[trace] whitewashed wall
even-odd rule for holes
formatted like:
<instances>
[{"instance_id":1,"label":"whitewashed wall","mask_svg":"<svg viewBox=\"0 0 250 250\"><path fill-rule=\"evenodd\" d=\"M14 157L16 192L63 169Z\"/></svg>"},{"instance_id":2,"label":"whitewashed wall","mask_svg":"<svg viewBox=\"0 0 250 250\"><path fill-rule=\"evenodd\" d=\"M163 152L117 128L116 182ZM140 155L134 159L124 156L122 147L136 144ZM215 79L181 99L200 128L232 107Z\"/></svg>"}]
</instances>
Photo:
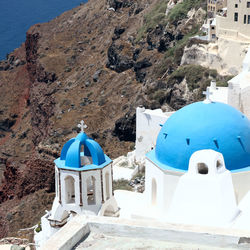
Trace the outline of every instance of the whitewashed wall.
<instances>
[{"instance_id":1,"label":"whitewashed wall","mask_svg":"<svg viewBox=\"0 0 250 250\"><path fill-rule=\"evenodd\" d=\"M165 171L156 166L156 165L146 158L146 162L145 183L145 198L148 205L148 206L156 206L158 211L160 211L162 214L157 215L160 217L165 216L170 205L172 201L173 196L179 180L179 178L185 173L181 172ZM155 205L152 204L152 180L155 179L157 188L156 189L157 193L156 194L156 201Z\"/></svg>"},{"instance_id":2,"label":"whitewashed wall","mask_svg":"<svg viewBox=\"0 0 250 250\"><path fill-rule=\"evenodd\" d=\"M150 151L151 149L155 147L158 134L161 128L160 124L164 124L167 120L174 112L171 112L163 113L161 109L151 110L139 107L136 110L136 151L135 149L136 155L136 160L140 161L138 160L144 159L146 153Z\"/></svg>"},{"instance_id":3,"label":"whitewashed wall","mask_svg":"<svg viewBox=\"0 0 250 250\"><path fill-rule=\"evenodd\" d=\"M232 173L232 179L235 192L236 200L238 204L239 204L244 197L250 189L250 171L242 171L244 172Z\"/></svg>"},{"instance_id":4,"label":"whitewashed wall","mask_svg":"<svg viewBox=\"0 0 250 250\"><path fill-rule=\"evenodd\" d=\"M177 223L222 226L232 221L239 212L236 203L234 190L230 171L226 170L222 154L213 150L200 150L202 151L197 151L192 155L190 159L188 172L181 177L177 186L169 211L168 220L171 222ZM198 171L199 164L203 164L207 171L207 173Z\"/></svg>"}]
</instances>

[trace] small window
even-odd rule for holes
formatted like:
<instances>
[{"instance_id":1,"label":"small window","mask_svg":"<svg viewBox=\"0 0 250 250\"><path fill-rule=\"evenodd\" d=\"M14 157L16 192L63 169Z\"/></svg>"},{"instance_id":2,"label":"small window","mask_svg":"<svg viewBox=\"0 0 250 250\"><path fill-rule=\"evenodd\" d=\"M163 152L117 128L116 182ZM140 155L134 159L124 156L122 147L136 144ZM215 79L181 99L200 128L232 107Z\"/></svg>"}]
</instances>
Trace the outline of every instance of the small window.
<instances>
[{"instance_id":1,"label":"small window","mask_svg":"<svg viewBox=\"0 0 250 250\"><path fill-rule=\"evenodd\" d=\"M247 2L247 8L250 8L250 2Z\"/></svg>"},{"instance_id":2,"label":"small window","mask_svg":"<svg viewBox=\"0 0 250 250\"><path fill-rule=\"evenodd\" d=\"M235 4L235 8L238 8L238 4Z\"/></svg>"},{"instance_id":3,"label":"small window","mask_svg":"<svg viewBox=\"0 0 250 250\"><path fill-rule=\"evenodd\" d=\"M248 15L248 24L250 24L250 15Z\"/></svg>"},{"instance_id":4,"label":"small window","mask_svg":"<svg viewBox=\"0 0 250 250\"><path fill-rule=\"evenodd\" d=\"M218 171L222 166L223 166L221 162L220 162L218 159L216 165Z\"/></svg>"},{"instance_id":5,"label":"small window","mask_svg":"<svg viewBox=\"0 0 250 250\"><path fill-rule=\"evenodd\" d=\"M244 24L246 24L246 15L244 15Z\"/></svg>"},{"instance_id":6,"label":"small window","mask_svg":"<svg viewBox=\"0 0 250 250\"><path fill-rule=\"evenodd\" d=\"M238 13L236 11L234 14L234 21L237 22L238 20Z\"/></svg>"},{"instance_id":7,"label":"small window","mask_svg":"<svg viewBox=\"0 0 250 250\"><path fill-rule=\"evenodd\" d=\"M198 163L197 165L197 169L199 174L204 174L202 175L208 174L208 168L206 164L204 163Z\"/></svg>"},{"instance_id":8,"label":"small window","mask_svg":"<svg viewBox=\"0 0 250 250\"><path fill-rule=\"evenodd\" d=\"M214 28L216 27L211 27L212 30L216 29Z\"/></svg>"}]
</instances>

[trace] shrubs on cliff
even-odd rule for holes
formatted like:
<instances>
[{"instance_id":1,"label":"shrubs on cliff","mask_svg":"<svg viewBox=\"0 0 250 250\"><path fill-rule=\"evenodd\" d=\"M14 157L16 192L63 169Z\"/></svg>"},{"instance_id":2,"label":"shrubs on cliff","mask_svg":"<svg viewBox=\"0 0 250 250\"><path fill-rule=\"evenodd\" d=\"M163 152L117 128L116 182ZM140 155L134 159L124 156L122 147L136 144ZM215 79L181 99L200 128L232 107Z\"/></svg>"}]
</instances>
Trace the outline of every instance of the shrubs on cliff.
<instances>
[{"instance_id":1,"label":"shrubs on cliff","mask_svg":"<svg viewBox=\"0 0 250 250\"><path fill-rule=\"evenodd\" d=\"M155 6L149 13L144 16L143 25L139 30L138 33L136 40L137 42L139 41L146 36L147 31L156 27L156 25L161 24L166 24L167 19L165 14L167 6L167 1L165 0L160 0Z\"/></svg>"},{"instance_id":2,"label":"shrubs on cliff","mask_svg":"<svg viewBox=\"0 0 250 250\"><path fill-rule=\"evenodd\" d=\"M218 74L216 70L212 69L205 68L199 65L187 65L179 67L176 71L175 71L171 74L168 80L168 84L172 85L174 84L172 83L177 81L179 83L184 80L185 77L189 91L193 91L198 88L205 89L208 85L209 87L210 83L211 79L212 79L216 80L218 84L216 85L221 86L227 86L227 81L233 76L222 76Z\"/></svg>"},{"instance_id":3,"label":"shrubs on cliff","mask_svg":"<svg viewBox=\"0 0 250 250\"><path fill-rule=\"evenodd\" d=\"M233 76L222 76L218 74L216 70L208 69L198 65L184 65L186 66L181 66L164 79L156 81L147 87L146 94L155 106L158 102L158 107L167 104L174 109L178 109L189 103L205 99L202 93L210 83L211 79L217 80L217 86L227 86L227 81Z\"/></svg>"},{"instance_id":4,"label":"shrubs on cliff","mask_svg":"<svg viewBox=\"0 0 250 250\"><path fill-rule=\"evenodd\" d=\"M198 9L199 7L203 7L205 10L206 5L206 1L202 0L185 0L180 3L176 4L176 6L170 11L168 15L168 21L169 19L170 23L177 24L179 20L181 20L185 18L187 18L187 13L193 8Z\"/></svg>"},{"instance_id":5,"label":"shrubs on cliff","mask_svg":"<svg viewBox=\"0 0 250 250\"><path fill-rule=\"evenodd\" d=\"M168 23L171 25L177 26L179 21L186 18L188 13L192 8L197 9L201 7L206 10L206 1L204 0L186 0L176 4L168 13L166 16L166 12L168 1L164 0L160 0L151 11L144 16L144 20L143 25L139 30L137 35L136 42L140 41L141 39L146 37L146 33L157 26L160 25L166 26Z\"/></svg>"}]
</instances>

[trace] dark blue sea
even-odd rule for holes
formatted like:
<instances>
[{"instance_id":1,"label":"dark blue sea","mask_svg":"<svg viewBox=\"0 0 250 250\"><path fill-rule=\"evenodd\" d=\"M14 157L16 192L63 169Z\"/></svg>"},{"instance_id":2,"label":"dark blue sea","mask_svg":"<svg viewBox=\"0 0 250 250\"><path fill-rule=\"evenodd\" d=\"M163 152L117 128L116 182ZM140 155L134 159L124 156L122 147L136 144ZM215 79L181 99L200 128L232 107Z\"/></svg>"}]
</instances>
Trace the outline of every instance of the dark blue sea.
<instances>
[{"instance_id":1,"label":"dark blue sea","mask_svg":"<svg viewBox=\"0 0 250 250\"><path fill-rule=\"evenodd\" d=\"M34 24L38 23L47 22L52 19L64 12L77 6L84 2L87 2L87 0L0 0L0 60L5 59L7 53L13 52L12 51L21 45L21 43L25 41L26 31Z\"/></svg>"}]
</instances>

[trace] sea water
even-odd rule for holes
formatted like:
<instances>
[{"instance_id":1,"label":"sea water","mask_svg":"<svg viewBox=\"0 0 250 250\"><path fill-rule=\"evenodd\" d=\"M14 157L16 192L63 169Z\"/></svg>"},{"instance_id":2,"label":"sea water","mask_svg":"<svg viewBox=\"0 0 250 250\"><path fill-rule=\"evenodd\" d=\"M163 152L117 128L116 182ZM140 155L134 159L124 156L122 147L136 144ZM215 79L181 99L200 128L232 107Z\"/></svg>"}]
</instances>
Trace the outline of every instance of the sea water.
<instances>
[{"instance_id":1,"label":"sea water","mask_svg":"<svg viewBox=\"0 0 250 250\"><path fill-rule=\"evenodd\" d=\"M26 33L29 27L37 23L47 22L52 19L59 15L65 11L73 8L88 0L0 0L0 60L5 59L6 55L11 52L18 47L25 41Z\"/></svg>"}]
</instances>

